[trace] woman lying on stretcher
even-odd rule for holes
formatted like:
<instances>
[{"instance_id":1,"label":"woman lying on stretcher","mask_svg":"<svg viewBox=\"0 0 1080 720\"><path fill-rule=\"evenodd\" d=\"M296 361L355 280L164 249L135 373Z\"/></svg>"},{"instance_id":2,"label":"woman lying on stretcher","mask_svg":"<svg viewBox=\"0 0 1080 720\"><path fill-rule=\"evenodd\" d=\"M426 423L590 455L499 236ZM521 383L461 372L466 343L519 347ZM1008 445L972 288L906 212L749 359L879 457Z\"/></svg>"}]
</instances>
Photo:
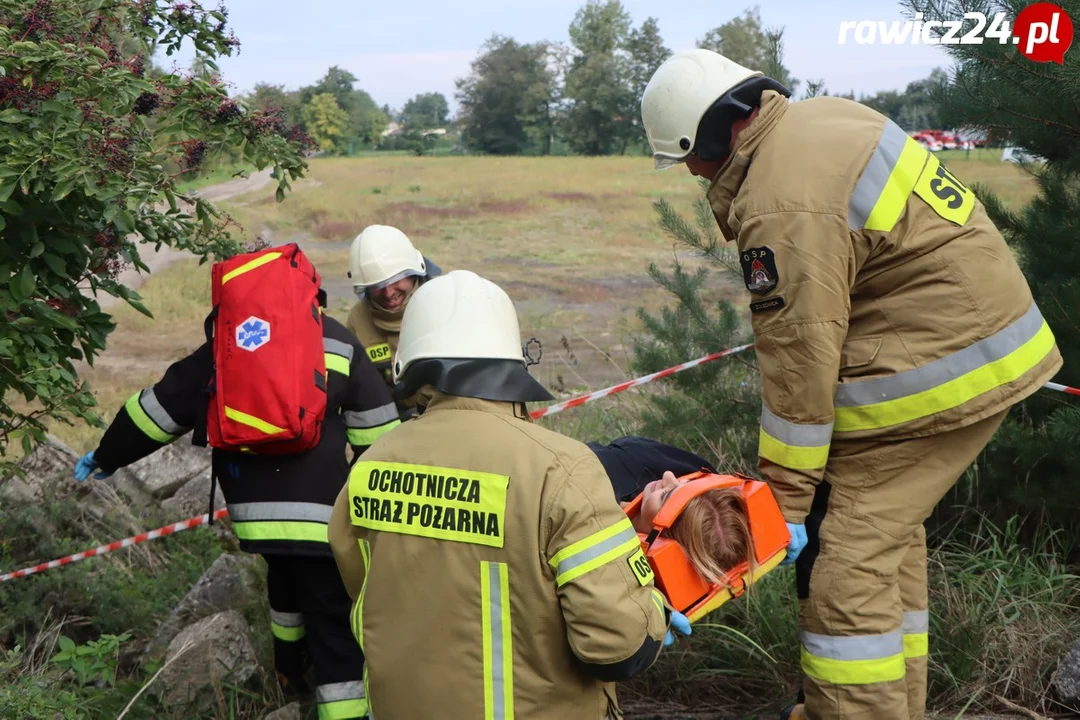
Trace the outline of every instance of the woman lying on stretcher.
<instances>
[{"instance_id":1,"label":"woman lying on stretcher","mask_svg":"<svg viewBox=\"0 0 1080 720\"><path fill-rule=\"evenodd\" d=\"M717 485L687 500L678 517L670 518L671 512L660 515L666 501L681 484L677 478L698 473L719 475L706 460L689 452L642 437L622 437L607 445L588 443L608 473L615 495L648 545L656 539L657 525L666 525L661 536L681 547L681 552L660 552L662 541L650 546L650 563L656 566L662 558L676 561L666 565L668 577L657 571L657 586L664 591L675 608L695 619L744 591L744 577L750 572L754 581L777 565L790 536L768 488L757 481L703 477L686 481Z\"/></svg>"}]
</instances>

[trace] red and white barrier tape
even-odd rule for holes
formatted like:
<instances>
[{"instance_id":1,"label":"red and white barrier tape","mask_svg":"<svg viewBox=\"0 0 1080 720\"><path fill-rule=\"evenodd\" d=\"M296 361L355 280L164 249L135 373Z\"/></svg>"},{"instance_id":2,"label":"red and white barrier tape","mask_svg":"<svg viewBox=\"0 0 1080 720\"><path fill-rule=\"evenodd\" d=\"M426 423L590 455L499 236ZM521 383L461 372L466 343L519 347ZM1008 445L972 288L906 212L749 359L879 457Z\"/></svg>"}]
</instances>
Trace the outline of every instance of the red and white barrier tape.
<instances>
[{"instance_id":1,"label":"red and white barrier tape","mask_svg":"<svg viewBox=\"0 0 1080 720\"><path fill-rule=\"evenodd\" d=\"M131 537L31 567L5 574L0 576L0 582L19 578L88 558L97 556L118 550L122 548L141 543L208 523L209 513L204 515L156 529ZM224 508L214 512L214 519L224 519L229 513Z\"/></svg>"},{"instance_id":2,"label":"red and white barrier tape","mask_svg":"<svg viewBox=\"0 0 1080 720\"><path fill-rule=\"evenodd\" d=\"M754 345L748 344L712 354L648 375L530 412L532 419L539 419L613 395L715 360L747 350ZM18 571L0 575L0 583L19 578L88 558L100 555L208 523L209 514L200 516L89 550ZM1080 389L1048 381L1044 388L1080 397ZM214 512L214 519L222 519L228 516L227 510L221 509Z\"/></svg>"},{"instance_id":3,"label":"red and white barrier tape","mask_svg":"<svg viewBox=\"0 0 1080 720\"><path fill-rule=\"evenodd\" d=\"M753 348L753 344L747 344L702 357L664 370L565 401L530 412L532 419L538 419L606 397L617 393L622 392L706 363Z\"/></svg>"},{"instance_id":4,"label":"red and white barrier tape","mask_svg":"<svg viewBox=\"0 0 1080 720\"><path fill-rule=\"evenodd\" d=\"M1044 385L1045 388L1054 390L1068 394L1080 397L1080 389L1051 382L1049 382Z\"/></svg>"}]
</instances>

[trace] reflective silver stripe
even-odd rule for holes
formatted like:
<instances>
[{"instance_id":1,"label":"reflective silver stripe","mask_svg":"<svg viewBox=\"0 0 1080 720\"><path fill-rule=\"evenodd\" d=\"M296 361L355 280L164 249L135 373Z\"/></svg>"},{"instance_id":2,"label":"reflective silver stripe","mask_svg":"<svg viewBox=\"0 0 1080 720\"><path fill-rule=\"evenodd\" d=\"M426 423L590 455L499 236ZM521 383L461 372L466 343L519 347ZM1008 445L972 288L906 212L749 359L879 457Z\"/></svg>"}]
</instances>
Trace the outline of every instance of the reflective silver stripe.
<instances>
[{"instance_id":1,"label":"reflective silver stripe","mask_svg":"<svg viewBox=\"0 0 1080 720\"><path fill-rule=\"evenodd\" d=\"M304 618L302 613L279 612L272 609L270 611L270 618L272 622L283 627L291 627L289 628L302 627L304 624Z\"/></svg>"},{"instance_id":2,"label":"reflective silver stripe","mask_svg":"<svg viewBox=\"0 0 1080 720\"><path fill-rule=\"evenodd\" d=\"M908 136L897 124L890 120L886 124L882 135L875 150L855 187L849 202L848 215L849 228L853 230L864 229L872 211L882 194L906 144Z\"/></svg>"},{"instance_id":3,"label":"reflective silver stripe","mask_svg":"<svg viewBox=\"0 0 1080 720\"><path fill-rule=\"evenodd\" d=\"M920 611L912 611L904 612L901 630L902 634L914 634L927 633L929 629L929 614L927 609Z\"/></svg>"},{"instance_id":4,"label":"reflective silver stripe","mask_svg":"<svg viewBox=\"0 0 1080 720\"><path fill-rule=\"evenodd\" d=\"M394 402L373 409L358 411L347 411L343 413L345 423L348 428L367 428L376 427L399 419L399 414Z\"/></svg>"},{"instance_id":5,"label":"reflective silver stripe","mask_svg":"<svg viewBox=\"0 0 1080 720\"><path fill-rule=\"evenodd\" d=\"M354 347L347 343L324 337L323 341L324 347L324 351L338 355L347 358L351 364L354 352Z\"/></svg>"},{"instance_id":6,"label":"reflective silver stripe","mask_svg":"<svg viewBox=\"0 0 1080 720\"><path fill-rule=\"evenodd\" d=\"M873 660L888 658L903 654L904 650L902 635L898 632L876 635L844 636L829 636L800 630L800 642L808 653L816 657L845 661Z\"/></svg>"},{"instance_id":7,"label":"reflective silver stripe","mask_svg":"<svg viewBox=\"0 0 1080 720\"><path fill-rule=\"evenodd\" d=\"M253 502L249 503L228 504L227 508L230 519L236 522L273 521L298 521L319 522L329 524L333 506L314 503L296 502Z\"/></svg>"},{"instance_id":8,"label":"reflective silver stripe","mask_svg":"<svg viewBox=\"0 0 1080 720\"><path fill-rule=\"evenodd\" d=\"M788 446L803 447L818 447L831 445L833 430L833 423L812 425L793 423L774 414L763 405L760 424L762 429L772 437Z\"/></svg>"},{"instance_id":9,"label":"reflective silver stripe","mask_svg":"<svg viewBox=\"0 0 1080 720\"><path fill-rule=\"evenodd\" d=\"M191 429L176 423L170 415L163 408L157 398L152 386L142 392L139 399L140 405L149 418L163 431L172 435L181 435Z\"/></svg>"},{"instance_id":10,"label":"reflective silver stripe","mask_svg":"<svg viewBox=\"0 0 1080 720\"><path fill-rule=\"evenodd\" d=\"M362 681L348 681L317 686L316 691L316 698L318 703L328 703L349 700L363 699L366 697L364 685Z\"/></svg>"},{"instance_id":11,"label":"reflective silver stripe","mask_svg":"<svg viewBox=\"0 0 1080 720\"><path fill-rule=\"evenodd\" d=\"M556 569L557 578L563 576L576 568L602 556L606 553L616 549L632 540L638 541L637 531L630 524L627 528L603 540L565 558L559 560Z\"/></svg>"},{"instance_id":12,"label":"reflective silver stripe","mask_svg":"<svg viewBox=\"0 0 1080 720\"><path fill-rule=\"evenodd\" d=\"M493 716L495 720L505 720L505 684L504 667L503 624L507 619L503 617L502 606L502 594L500 564L491 562L488 566L488 579L490 590L489 610L491 621L491 659L493 704Z\"/></svg>"},{"instance_id":13,"label":"reflective silver stripe","mask_svg":"<svg viewBox=\"0 0 1080 720\"><path fill-rule=\"evenodd\" d=\"M908 396L934 388L1006 356L1033 338L1043 326L1044 320L1037 306L1033 305L1021 318L1002 330L961 350L920 367L890 376L840 384L835 391L834 407L855 407L874 404Z\"/></svg>"}]
</instances>

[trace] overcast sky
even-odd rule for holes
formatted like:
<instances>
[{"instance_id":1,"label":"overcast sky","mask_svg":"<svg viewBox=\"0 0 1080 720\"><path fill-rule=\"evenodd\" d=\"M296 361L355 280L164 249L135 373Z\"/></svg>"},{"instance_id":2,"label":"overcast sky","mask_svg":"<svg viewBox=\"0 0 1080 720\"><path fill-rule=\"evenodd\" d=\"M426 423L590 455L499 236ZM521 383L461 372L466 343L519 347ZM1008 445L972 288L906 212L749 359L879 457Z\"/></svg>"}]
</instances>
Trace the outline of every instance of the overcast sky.
<instances>
[{"instance_id":1,"label":"overcast sky","mask_svg":"<svg viewBox=\"0 0 1080 720\"><path fill-rule=\"evenodd\" d=\"M369 92L379 104L400 108L410 97L423 92L442 92L456 109L454 80L467 75L478 48L495 32L524 42L568 40L567 29L583 0L456 0L396 0L373 2L359 0L225 0L231 26L241 42L240 54L219 63L226 80L243 93L262 80L294 89L318 80L332 64L341 66L360 78L357 86ZM831 92L869 93L898 88L928 75L934 67L949 65L942 49L923 45L841 45L836 41L841 20L905 20L908 16L897 0L829 0L815 4L804 0L769 0L758 5L765 25L785 26L786 64L798 79L824 79ZM755 3L705 2L698 0L622 0L636 26L649 16L657 17L665 44L674 51L692 48L705 32L739 15ZM185 52L180 64L186 68L191 56ZM158 62L169 66L174 60L160 56Z\"/></svg>"}]
</instances>

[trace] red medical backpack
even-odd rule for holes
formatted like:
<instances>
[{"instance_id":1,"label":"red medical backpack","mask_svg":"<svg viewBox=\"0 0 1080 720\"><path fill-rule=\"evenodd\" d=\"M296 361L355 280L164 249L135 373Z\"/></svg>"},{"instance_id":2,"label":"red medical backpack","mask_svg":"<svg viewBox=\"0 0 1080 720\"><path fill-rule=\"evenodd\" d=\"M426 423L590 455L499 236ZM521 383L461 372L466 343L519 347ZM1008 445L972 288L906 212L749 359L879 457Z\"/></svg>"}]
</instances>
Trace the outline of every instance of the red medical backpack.
<instances>
[{"instance_id":1,"label":"red medical backpack","mask_svg":"<svg viewBox=\"0 0 1080 720\"><path fill-rule=\"evenodd\" d=\"M204 326L212 348L214 368L207 397L206 432L211 448L264 455L295 454L317 446L327 406L327 374L324 348L319 274L295 243L237 256L212 266L212 310Z\"/></svg>"}]
</instances>

